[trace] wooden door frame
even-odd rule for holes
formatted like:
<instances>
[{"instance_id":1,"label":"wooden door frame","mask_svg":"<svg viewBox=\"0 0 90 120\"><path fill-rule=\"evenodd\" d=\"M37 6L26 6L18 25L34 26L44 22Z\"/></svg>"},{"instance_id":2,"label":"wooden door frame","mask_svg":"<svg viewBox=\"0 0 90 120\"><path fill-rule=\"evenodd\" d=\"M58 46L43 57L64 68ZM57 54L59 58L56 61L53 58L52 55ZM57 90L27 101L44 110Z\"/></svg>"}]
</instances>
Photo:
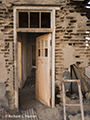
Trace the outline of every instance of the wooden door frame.
<instances>
[{"instance_id":1,"label":"wooden door frame","mask_svg":"<svg viewBox=\"0 0 90 120\"><path fill-rule=\"evenodd\" d=\"M55 10L59 10L61 8L57 7L52 7L54 6L50 7L42 6L43 7L32 6L30 7L14 7L13 16L14 14L14 59L15 73L15 107L17 111L19 110L18 91L18 79L17 74L18 76L17 69L18 69L17 62L18 58L17 57L17 31L18 33L17 29L17 25L18 21L17 16L18 18L17 14L18 10L37 10L44 11L42 10L46 11L49 10L47 11L51 11L51 26L52 40L52 51L51 49L52 55L52 71L51 80L52 78L51 83L52 81L51 85L52 83L51 87L52 86L51 90L52 88L51 92L52 91L51 95L52 99L52 108L55 107ZM31 32L29 31L25 30L27 31L25 32ZM43 30L46 32L49 32L47 31ZM41 29L40 33L42 31ZM36 31L37 33L37 30Z\"/></svg>"}]
</instances>

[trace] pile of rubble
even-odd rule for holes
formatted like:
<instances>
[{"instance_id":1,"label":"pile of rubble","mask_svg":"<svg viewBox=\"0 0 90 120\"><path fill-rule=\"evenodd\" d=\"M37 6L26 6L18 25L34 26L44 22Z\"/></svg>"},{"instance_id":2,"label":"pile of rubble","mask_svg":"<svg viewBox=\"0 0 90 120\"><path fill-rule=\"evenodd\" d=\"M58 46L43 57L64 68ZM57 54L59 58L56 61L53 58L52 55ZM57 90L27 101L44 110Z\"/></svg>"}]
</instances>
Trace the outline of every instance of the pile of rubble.
<instances>
[{"instance_id":1,"label":"pile of rubble","mask_svg":"<svg viewBox=\"0 0 90 120\"><path fill-rule=\"evenodd\" d=\"M74 115L68 115L69 120L83 120L81 118L81 114L77 114L77 115L72 116ZM90 120L90 116L88 115L84 117L84 120Z\"/></svg>"}]
</instances>

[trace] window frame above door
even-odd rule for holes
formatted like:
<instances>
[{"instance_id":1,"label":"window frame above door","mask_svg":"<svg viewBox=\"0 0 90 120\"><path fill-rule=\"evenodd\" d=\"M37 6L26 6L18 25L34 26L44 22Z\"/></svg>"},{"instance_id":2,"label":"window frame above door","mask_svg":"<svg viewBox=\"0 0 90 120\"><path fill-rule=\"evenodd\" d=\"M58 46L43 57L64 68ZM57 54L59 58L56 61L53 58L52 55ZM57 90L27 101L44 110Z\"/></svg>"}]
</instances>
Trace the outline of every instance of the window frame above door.
<instances>
[{"instance_id":1,"label":"window frame above door","mask_svg":"<svg viewBox=\"0 0 90 120\"><path fill-rule=\"evenodd\" d=\"M19 22L20 18L19 13L27 13L28 17L27 20L28 20L27 24L28 24L26 28L29 28L30 29L34 27L31 27L31 16L30 18L31 13L38 13L38 21L39 19L38 25L39 23L38 27L37 27L33 29L42 28L44 29L44 27L41 26L43 25L41 25L43 21L41 16L42 16L43 13L50 13L50 17L49 15L50 22L49 20L50 24L49 22L50 26L49 27L45 27L48 29L52 28L51 23L51 11L44 11L36 10L38 11L34 10L18 10L17 17L18 20L17 27L18 28L26 29L24 27L20 27L20 20Z\"/></svg>"}]
</instances>

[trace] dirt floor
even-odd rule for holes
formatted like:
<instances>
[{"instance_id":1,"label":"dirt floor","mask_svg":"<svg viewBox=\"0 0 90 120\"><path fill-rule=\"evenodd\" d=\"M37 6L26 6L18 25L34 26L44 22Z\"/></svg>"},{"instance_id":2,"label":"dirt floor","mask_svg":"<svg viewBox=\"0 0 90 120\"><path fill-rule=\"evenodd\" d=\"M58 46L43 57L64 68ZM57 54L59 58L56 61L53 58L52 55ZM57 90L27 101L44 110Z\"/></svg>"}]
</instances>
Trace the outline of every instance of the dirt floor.
<instances>
[{"instance_id":1,"label":"dirt floor","mask_svg":"<svg viewBox=\"0 0 90 120\"><path fill-rule=\"evenodd\" d=\"M39 119L40 120L63 120L62 111L63 113L62 107L57 107L53 108L53 109L47 106L46 106L38 101L38 100L35 99L35 87L33 83L32 85L32 81L29 85L26 84L24 88L21 90L20 91L20 110L26 110L30 108L35 108L33 109L37 112ZM32 79L34 78L30 78L28 79Z\"/></svg>"},{"instance_id":2,"label":"dirt floor","mask_svg":"<svg viewBox=\"0 0 90 120\"><path fill-rule=\"evenodd\" d=\"M34 108L34 109L36 112L39 118L39 120L64 120L63 115L63 109L62 105L58 106L54 108L49 108L51 107L46 106L38 101L38 100L35 99L35 84L34 86L35 79L34 77L30 77L30 79L29 77L23 89L19 91L21 92L19 92L20 98L20 110L26 110L30 108ZM76 107L71 107L67 108L67 120L69 120L68 116L70 115L74 115L72 116L79 114L80 114L80 108ZM86 117L88 114L90 119L90 103L88 103L85 99L84 104L84 111ZM69 98L67 98L67 101L71 103L71 99Z\"/></svg>"}]
</instances>

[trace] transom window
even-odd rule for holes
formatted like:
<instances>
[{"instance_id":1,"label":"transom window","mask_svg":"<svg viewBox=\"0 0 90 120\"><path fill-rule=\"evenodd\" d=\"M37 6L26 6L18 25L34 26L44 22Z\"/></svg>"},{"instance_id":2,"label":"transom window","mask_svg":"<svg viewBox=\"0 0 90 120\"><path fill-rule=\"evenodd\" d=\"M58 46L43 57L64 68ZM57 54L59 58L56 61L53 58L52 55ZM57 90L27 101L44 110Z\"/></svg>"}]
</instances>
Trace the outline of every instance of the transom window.
<instances>
[{"instance_id":1,"label":"transom window","mask_svg":"<svg viewBox=\"0 0 90 120\"><path fill-rule=\"evenodd\" d=\"M19 12L19 23L18 27L21 28L51 28L51 21L50 23L51 19L51 13L49 12Z\"/></svg>"}]
</instances>

